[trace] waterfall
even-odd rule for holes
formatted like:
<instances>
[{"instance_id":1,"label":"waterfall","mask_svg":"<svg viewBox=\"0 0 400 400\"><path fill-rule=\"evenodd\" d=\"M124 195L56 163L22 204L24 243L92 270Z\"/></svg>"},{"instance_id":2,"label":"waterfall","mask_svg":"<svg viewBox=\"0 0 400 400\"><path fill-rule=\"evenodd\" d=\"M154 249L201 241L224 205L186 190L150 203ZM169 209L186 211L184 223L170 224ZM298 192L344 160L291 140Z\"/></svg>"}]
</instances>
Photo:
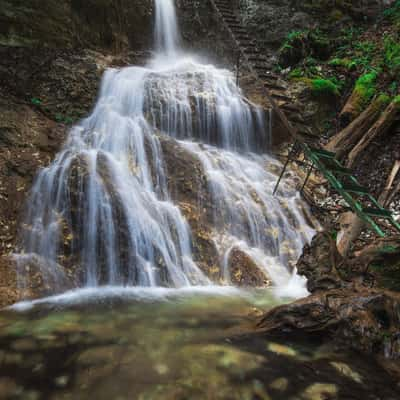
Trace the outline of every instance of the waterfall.
<instances>
[{"instance_id":1,"label":"waterfall","mask_svg":"<svg viewBox=\"0 0 400 400\"><path fill-rule=\"evenodd\" d=\"M168 56L173 56L177 51L180 42L175 10L174 5L174 0L155 0L155 12L156 16L155 21L155 42L157 51Z\"/></svg>"},{"instance_id":2,"label":"waterfall","mask_svg":"<svg viewBox=\"0 0 400 400\"><path fill-rule=\"evenodd\" d=\"M271 119L262 109L248 101L236 85L234 76L230 71L219 69L178 52L179 37L173 0L156 0L156 44L162 60L157 57L149 62L147 66L110 69L104 75L98 100L92 114L73 127L63 148L50 165L39 173L31 192L20 237L20 261L32 254L46 260L42 268L44 279L54 283L54 265L60 265L67 276L74 276L77 286L124 285L177 287L231 282L228 261L233 249L239 249L250 257L271 279L276 286L283 287L296 277L289 267L299 255L303 246L314 234L304 215L305 206L289 181L282 185L279 198L271 195L280 164L270 156L257 153L269 143L266 127L272 128ZM170 138L183 150L199 161L207 181L206 191L210 194L212 213L211 230L220 261L221 281L213 282L194 257L191 228L169 190L168 181L170 171L165 166L162 137Z\"/></svg>"}]
</instances>

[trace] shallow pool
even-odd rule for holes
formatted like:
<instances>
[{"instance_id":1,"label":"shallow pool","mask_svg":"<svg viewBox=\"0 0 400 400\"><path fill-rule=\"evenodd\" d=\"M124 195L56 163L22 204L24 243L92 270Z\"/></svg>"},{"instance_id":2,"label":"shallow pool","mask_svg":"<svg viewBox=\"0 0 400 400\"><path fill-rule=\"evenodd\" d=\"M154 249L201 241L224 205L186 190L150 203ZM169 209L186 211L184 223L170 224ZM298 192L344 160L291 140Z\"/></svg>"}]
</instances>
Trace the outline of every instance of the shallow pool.
<instances>
[{"instance_id":1,"label":"shallow pool","mask_svg":"<svg viewBox=\"0 0 400 400\"><path fill-rule=\"evenodd\" d=\"M328 343L317 343L312 339L296 343L279 338L268 340L261 335L253 335L255 316L279 303L268 291L243 292L235 289L207 288L188 290L106 288L102 289L87 289L32 303L24 303L0 313L0 399L138 399L142 400L171 399L258 399L286 400L303 399L400 399L400 387L372 360L357 354L339 351Z\"/></svg>"}]
</instances>

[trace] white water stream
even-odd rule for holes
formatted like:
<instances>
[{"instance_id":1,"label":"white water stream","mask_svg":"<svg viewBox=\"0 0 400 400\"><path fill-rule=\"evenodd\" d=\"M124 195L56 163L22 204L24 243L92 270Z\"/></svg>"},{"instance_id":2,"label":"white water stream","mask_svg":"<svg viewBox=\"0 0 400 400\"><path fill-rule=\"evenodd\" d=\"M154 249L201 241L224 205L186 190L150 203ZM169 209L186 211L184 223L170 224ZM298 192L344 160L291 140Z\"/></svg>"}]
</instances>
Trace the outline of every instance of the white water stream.
<instances>
[{"instance_id":1,"label":"white water stream","mask_svg":"<svg viewBox=\"0 0 400 400\"><path fill-rule=\"evenodd\" d=\"M155 37L158 54L146 67L131 67L108 70L104 76L99 98L91 115L72 128L65 146L51 165L40 172L33 187L21 235L21 260L34 253L45 260L41 273L53 284L61 279L54 273L57 264L78 272L80 285L85 288L105 285L182 287L226 283L230 282L228 263L230 251L235 248L249 255L282 294L293 297L306 295L305 283L290 267L314 232L305 219L303 211L305 206L289 182L284 183L278 197L271 196L279 163L270 156L255 154L260 142L267 142L269 121L262 110L245 99L230 71L215 68L183 53L179 46L180 41L173 0L156 0L156 18ZM191 229L168 191L167 174L159 135L168 135L178 140L178 145L201 161L214 207L213 237L220 256L221 281L212 283L193 257Z\"/></svg>"}]
</instances>

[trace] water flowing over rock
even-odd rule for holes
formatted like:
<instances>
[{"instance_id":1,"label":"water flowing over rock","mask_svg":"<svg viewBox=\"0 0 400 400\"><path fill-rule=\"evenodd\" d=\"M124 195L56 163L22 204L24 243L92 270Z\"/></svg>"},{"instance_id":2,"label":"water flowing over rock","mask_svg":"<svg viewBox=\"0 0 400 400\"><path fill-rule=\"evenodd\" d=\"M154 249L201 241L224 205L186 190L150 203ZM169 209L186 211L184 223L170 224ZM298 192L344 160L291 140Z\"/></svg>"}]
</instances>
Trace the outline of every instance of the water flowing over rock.
<instances>
[{"instance_id":1,"label":"water flowing over rock","mask_svg":"<svg viewBox=\"0 0 400 400\"><path fill-rule=\"evenodd\" d=\"M250 260L242 282L262 286L271 282L287 295L301 296L306 294L305 282L297 276L293 266L305 243L310 240L314 232L307 221L305 206L289 179L283 184L278 197L271 195L280 164L270 156L257 154L267 152L271 132L267 132L268 114L244 98L231 72L213 67L186 55L178 48L179 37L173 1L157 0L156 5L156 21L155 36L159 54L144 67L110 69L105 73L97 103L91 115L72 128L64 147L51 165L40 172L33 187L21 231L19 260L27 254L36 254L42 259L45 272L52 265L61 267L77 286L121 285L177 287L215 283L238 284L228 271L242 270L236 258ZM186 194L173 192L177 187L184 188Z\"/></svg>"}]
</instances>

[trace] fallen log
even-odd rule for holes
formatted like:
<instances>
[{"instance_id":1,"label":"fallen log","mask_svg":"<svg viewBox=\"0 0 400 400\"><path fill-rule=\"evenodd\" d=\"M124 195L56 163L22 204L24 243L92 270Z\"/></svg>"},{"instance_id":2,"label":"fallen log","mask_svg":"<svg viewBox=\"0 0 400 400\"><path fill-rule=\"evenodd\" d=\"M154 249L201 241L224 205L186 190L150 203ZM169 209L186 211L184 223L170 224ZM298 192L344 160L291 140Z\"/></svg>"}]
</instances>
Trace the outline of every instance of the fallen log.
<instances>
[{"instance_id":1,"label":"fallen log","mask_svg":"<svg viewBox=\"0 0 400 400\"><path fill-rule=\"evenodd\" d=\"M375 84L377 76L376 72L372 72L364 75L359 78L356 83L353 91L339 115L339 120L342 127L346 126L356 118L359 116L363 109L369 101L374 95L376 90L375 88Z\"/></svg>"},{"instance_id":2,"label":"fallen log","mask_svg":"<svg viewBox=\"0 0 400 400\"><path fill-rule=\"evenodd\" d=\"M400 96L398 96L389 105L375 123L363 137L359 141L351 151L348 156L347 167L351 168L355 163L360 155L368 146L373 140L387 132L396 120L396 119L400 114Z\"/></svg>"},{"instance_id":3,"label":"fallen log","mask_svg":"<svg viewBox=\"0 0 400 400\"><path fill-rule=\"evenodd\" d=\"M359 116L344 129L334 136L325 147L327 151L335 152L338 158L342 158L346 156L362 137L365 133L376 121L389 102L389 97L385 95L381 95L374 100Z\"/></svg>"}]
</instances>

